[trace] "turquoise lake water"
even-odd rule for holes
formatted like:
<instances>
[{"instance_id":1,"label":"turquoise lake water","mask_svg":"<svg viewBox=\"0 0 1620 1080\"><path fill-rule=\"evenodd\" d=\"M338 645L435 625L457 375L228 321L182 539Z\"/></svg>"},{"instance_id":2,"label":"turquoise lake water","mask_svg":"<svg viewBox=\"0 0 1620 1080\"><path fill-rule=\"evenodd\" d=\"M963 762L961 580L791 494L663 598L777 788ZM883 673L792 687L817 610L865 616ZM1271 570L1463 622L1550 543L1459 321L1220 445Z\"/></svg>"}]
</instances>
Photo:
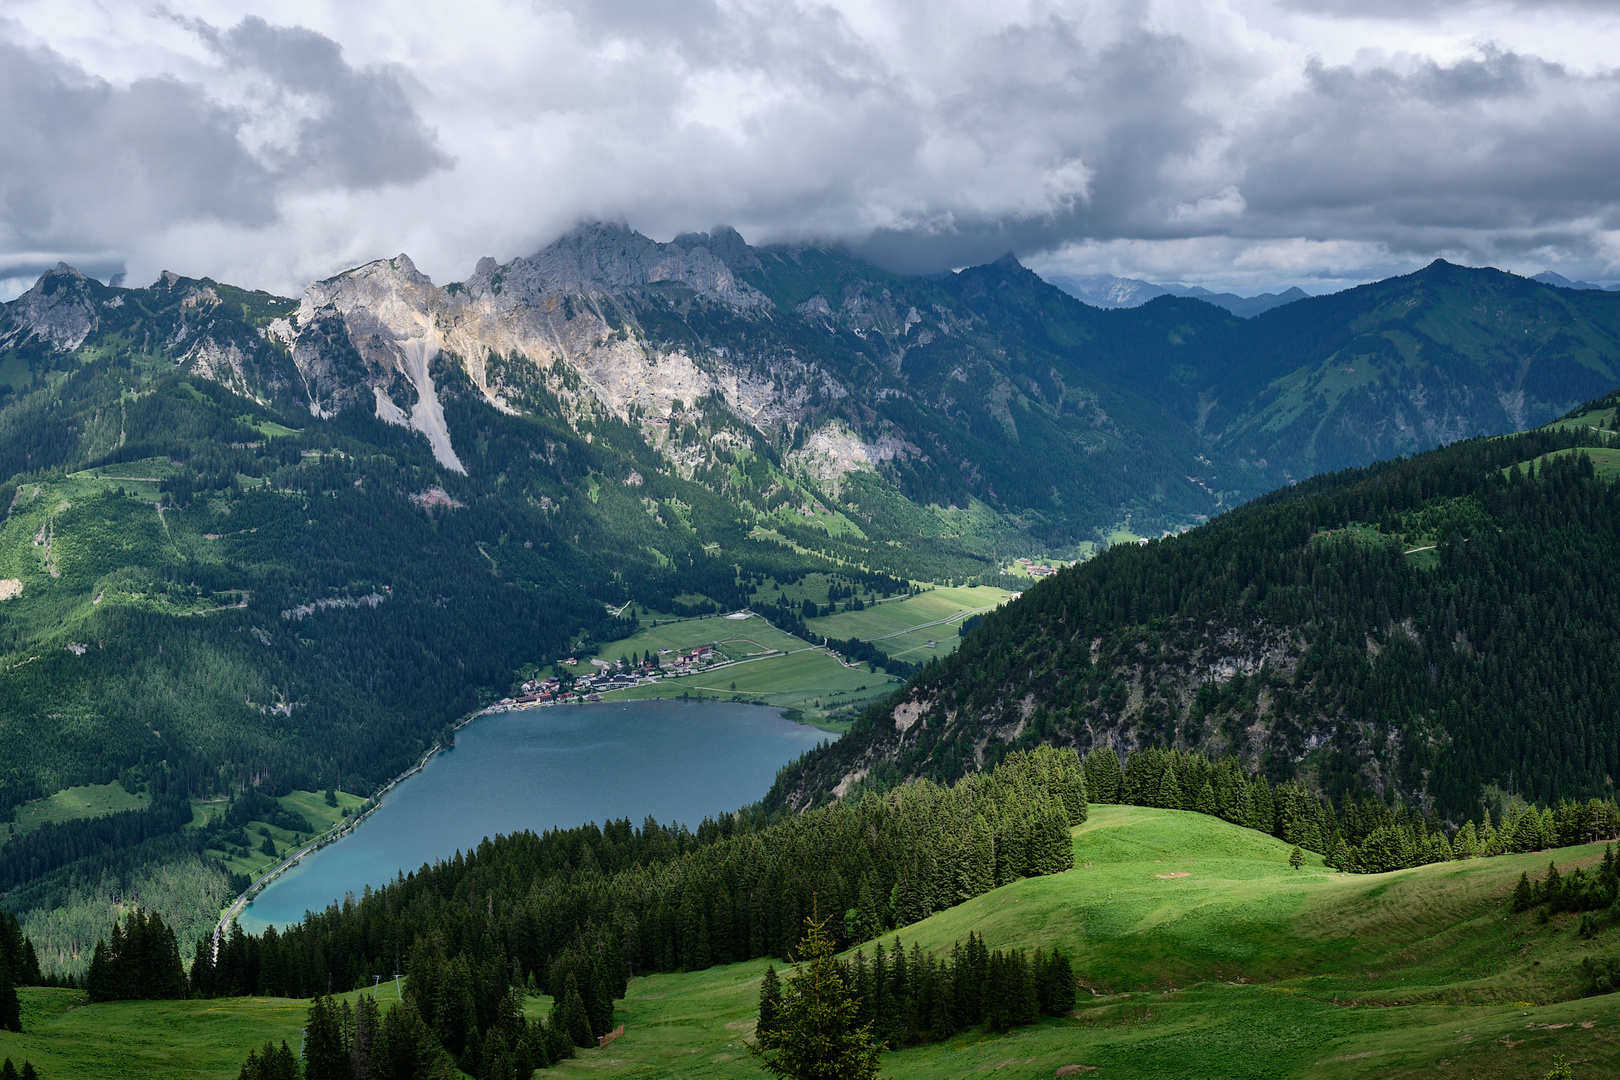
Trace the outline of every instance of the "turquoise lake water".
<instances>
[{"instance_id":1,"label":"turquoise lake water","mask_svg":"<svg viewBox=\"0 0 1620 1080\"><path fill-rule=\"evenodd\" d=\"M662 701L639 701L537 709L481 717L459 731L455 748L435 756L423 770L394 789L372 815L347 837L305 858L265 890L239 919L249 933L301 921L307 909L320 910L352 891L357 897L367 884L376 887L427 863L476 846L486 836L627 818L638 826L649 813L663 823L679 822L695 827L701 820L757 801L766 793L779 768L830 735L783 719L774 709L729 703Z\"/></svg>"}]
</instances>

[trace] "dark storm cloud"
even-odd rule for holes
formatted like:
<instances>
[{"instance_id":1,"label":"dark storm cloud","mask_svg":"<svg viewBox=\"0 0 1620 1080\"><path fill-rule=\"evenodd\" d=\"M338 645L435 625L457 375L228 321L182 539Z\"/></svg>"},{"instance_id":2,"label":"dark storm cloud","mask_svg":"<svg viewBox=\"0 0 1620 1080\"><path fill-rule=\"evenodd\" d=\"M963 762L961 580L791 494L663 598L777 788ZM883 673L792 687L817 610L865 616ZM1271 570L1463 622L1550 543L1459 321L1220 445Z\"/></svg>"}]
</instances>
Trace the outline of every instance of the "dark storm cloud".
<instances>
[{"instance_id":1,"label":"dark storm cloud","mask_svg":"<svg viewBox=\"0 0 1620 1080\"><path fill-rule=\"evenodd\" d=\"M357 188L412 182L450 164L432 132L415 113L396 72L385 68L357 70L345 62L337 42L302 27L274 27L258 17L249 17L226 32L198 23L198 31L227 63L265 75L271 93L285 100L301 96L317 103L313 114L299 119L290 142L263 154L267 167L284 176L296 176L311 182Z\"/></svg>"},{"instance_id":2,"label":"dark storm cloud","mask_svg":"<svg viewBox=\"0 0 1620 1080\"><path fill-rule=\"evenodd\" d=\"M0 40L0 141L7 149L0 157L0 226L11 246L74 248L105 245L108 234L191 216L211 216L253 225L273 219L271 178L236 140L237 119L195 87L170 78L139 79L121 88L90 76L46 49L23 48Z\"/></svg>"},{"instance_id":3,"label":"dark storm cloud","mask_svg":"<svg viewBox=\"0 0 1620 1080\"><path fill-rule=\"evenodd\" d=\"M1255 122L1246 123L1230 154L1249 212L1243 230L1259 234L1287 228L1308 233L1378 239L1398 251L1472 250L1481 255L1577 242L1593 228L1620 226L1620 80L1612 73L1582 76L1532 57L1491 50L1451 65L1423 64L1408 72L1309 65L1306 87Z\"/></svg>"},{"instance_id":4,"label":"dark storm cloud","mask_svg":"<svg viewBox=\"0 0 1620 1080\"><path fill-rule=\"evenodd\" d=\"M266 226L278 219L277 197L290 188L318 185L359 188L417 180L447 161L410 105L396 76L385 70L357 70L345 63L336 44L307 30L286 30L250 18L226 32L195 24L228 66L258 75L258 94L250 106L221 97L210 86L171 75L135 79L122 85L95 76L46 47L25 47L0 38L0 208L0 239L11 273L36 259L48 266L59 253L89 264L115 263L101 252L185 222L211 221L246 227ZM254 125L275 125L277 108L297 97L298 117L280 124L283 138L249 146Z\"/></svg>"}]
</instances>

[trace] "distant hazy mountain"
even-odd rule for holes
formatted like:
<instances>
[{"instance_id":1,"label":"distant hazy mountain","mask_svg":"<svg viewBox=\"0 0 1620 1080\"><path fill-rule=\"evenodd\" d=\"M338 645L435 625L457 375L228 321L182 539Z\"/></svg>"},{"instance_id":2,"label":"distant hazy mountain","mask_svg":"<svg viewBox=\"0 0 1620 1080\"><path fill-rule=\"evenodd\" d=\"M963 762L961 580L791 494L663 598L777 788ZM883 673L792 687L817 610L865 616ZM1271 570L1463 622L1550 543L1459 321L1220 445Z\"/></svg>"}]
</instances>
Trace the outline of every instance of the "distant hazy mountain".
<instances>
[{"instance_id":1,"label":"distant hazy mountain","mask_svg":"<svg viewBox=\"0 0 1620 1080\"><path fill-rule=\"evenodd\" d=\"M1620 283L1613 284L1606 286L1592 283L1582 280L1571 280L1552 271L1548 270L1533 276L1531 280L1558 287L1582 290L1607 291L1620 291Z\"/></svg>"},{"instance_id":2,"label":"distant hazy mountain","mask_svg":"<svg viewBox=\"0 0 1620 1080\"><path fill-rule=\"evenodd\" d=\"M1296 286L1281 293L1267 293L1252 297L1244 297L1230 293L1216 293L1198 286L1162 285L1140 280L1103 274L1086 276L1049 275L1045 279L1058 288L1093 306L1107 309L1137 307L1159 296L1170 295L1197 299L1219 306L1241 317L1248 318L1275 307L1305 298L1309 295Z\"/></svg>"}]
</instances>

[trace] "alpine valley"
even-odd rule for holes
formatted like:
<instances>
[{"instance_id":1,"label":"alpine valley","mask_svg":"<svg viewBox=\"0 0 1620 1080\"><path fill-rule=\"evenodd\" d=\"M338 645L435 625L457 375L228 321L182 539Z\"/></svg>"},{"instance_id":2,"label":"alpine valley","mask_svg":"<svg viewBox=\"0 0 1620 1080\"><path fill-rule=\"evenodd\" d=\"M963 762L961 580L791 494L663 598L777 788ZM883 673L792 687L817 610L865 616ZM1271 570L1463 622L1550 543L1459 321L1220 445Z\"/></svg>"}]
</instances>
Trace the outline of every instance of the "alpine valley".
<instances>
[{"instance_id":1,"label":"alpine valley","mask_svg":"<svg viewBox=\"0 0 1620 1080\"><path fill-rule=\"evenodd\" d=\"M286 298L168 272L147 288L110 287L59 264L0 314L0 821L0 911L18 915L45 972L81 977L120 910L158 911L187 954L257 866L244 827L261 828L268 850L342 821L470 714L575 661L647 658L671 624L748 608L863 678L800 709L841 735L784 770L764 802L717 833L616 833L555 856L497 847L481 859L539 859L559 890L653 865L706 866L734 885L752 845L800 818L873 846L870 861L817 888L856 915L840 945L934 917L1074 863L1112 827L1171 831L1283 875L1271 838L1313 850L1311 868L1372 869L1376 818L1414 849L1482 813L1537 823L1515 843L1592 840L1609 819L1538 816L1524 804L1609 796L1620 769L1615 387L1620 384L1620 295L1450 264L1245 316L1196 298L1163 294L1135 307L1093 308L1007 257L953 273L904 277L824 246L752 247L729 228L658 243L619 224L587 224L526 259L480 261L466 281L435 285L404 254L353 268ZM984 829L1035 829L1043 853L1008 869L992 858L972 886L920 886L913 820L979 799ZM809 873L777 888L764 936L749 944L739 893L723 901L737 946L710 944L707 914L668 946L672 971L782 951L816 893ZM852 616L959 595L925 644ZM1227 818L1231 834L1119 809L1086 823L1089 799ZM486 891L459 857L443 869L443 895L483 919ZM370 898L307 923L298 941L324 941L393 901ZM1046 746L1128 761L1118 784L1094 756L1073 777ZM577 910L618 935L622 912L591 892ZM708 902L678 889L649 895L646 917ZM374 949L349 975L370 985L400 961ZM995 588L1024 595L957 626ZM314 982L252 983L242 993L309 993ZM503 878L486 905L532 902ZM993 842L966 812L962 850ZM641 963L664 962L647 920ZM896 817L856 829L886 796ZM1222 962L1204 957L1185 972L1215 978ZM1027 566L1070 563L1032 585ZM1386 927L1396 953L1417 932Z\"/></svg>"}]
</instances>

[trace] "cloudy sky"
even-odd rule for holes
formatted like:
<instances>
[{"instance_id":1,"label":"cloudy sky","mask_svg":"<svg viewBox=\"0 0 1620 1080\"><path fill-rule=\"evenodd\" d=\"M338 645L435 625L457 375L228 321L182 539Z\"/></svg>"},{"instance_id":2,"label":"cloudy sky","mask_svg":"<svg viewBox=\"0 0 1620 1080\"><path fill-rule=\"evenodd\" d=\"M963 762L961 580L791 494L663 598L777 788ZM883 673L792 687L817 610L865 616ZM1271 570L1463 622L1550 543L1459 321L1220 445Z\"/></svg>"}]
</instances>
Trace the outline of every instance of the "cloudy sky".
<instances>
[{"instance_id":1,"label":"cloudy sky","mask_svg":"<svg viewBox=\"0 0 1620 1080\"><path fill-rule=\"evenodd\" d=\"M360 261L405 250L439 282L465 278L478 257L529 254L581 219L621 219L655 238L729 222L752 242L837 241L895 269L932 270L984 261L1010 250L1043 272L1111 273L1250 291L1294 283L1316 292L1412 269L1435 257L1612 282L1620 277L1620 8L1600 0L1210 0L1174 2L564 0L355 3L72 0L2 0L0 13L0 294L9 298L59 258L102 278L121 269L143 284L165 268L285 292Z\"/></svg>"}]
</instances>

